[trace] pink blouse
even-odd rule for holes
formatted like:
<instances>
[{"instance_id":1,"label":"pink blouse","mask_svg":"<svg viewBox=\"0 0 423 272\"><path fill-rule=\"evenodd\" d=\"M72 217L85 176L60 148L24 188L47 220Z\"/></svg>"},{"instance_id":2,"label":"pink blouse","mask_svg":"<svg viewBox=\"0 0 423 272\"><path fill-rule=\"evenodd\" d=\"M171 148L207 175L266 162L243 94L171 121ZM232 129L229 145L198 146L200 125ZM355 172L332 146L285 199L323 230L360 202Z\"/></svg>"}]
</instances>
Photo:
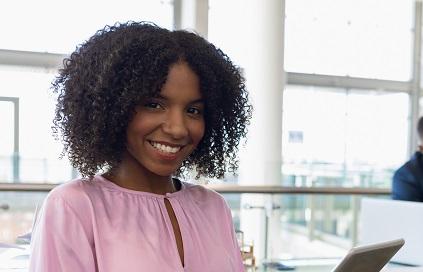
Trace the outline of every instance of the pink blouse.
<instances>
[{"instance_id":1,"label":"pink blouse","mask_svg":"<svg viewBox=\"0 0 423 272\"><path fill-rule=\"evenodd\" d=\"M116 272L120 271L131 272L149 271L174 272L184 271L197 272L223 272L230 271L239 272L244 270L234 231L230 209L221 195L204 187L183 182L179 191L162 195L125 189L100 176L95 176L93 181L74 180L59 186L50 192L44 203L32 235L30 268L30 272ZM184 258L184 267L181 263L171 222L165 206L165 199L168 199L177 218L183 242Z\"/></svg>"}]
</instances>

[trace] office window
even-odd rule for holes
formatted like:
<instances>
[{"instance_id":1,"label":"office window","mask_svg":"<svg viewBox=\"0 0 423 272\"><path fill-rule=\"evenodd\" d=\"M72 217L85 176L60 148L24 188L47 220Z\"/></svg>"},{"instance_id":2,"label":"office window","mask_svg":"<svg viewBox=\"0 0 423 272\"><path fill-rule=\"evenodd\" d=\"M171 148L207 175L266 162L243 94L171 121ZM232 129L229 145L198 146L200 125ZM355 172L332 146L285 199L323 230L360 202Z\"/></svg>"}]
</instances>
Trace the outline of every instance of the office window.
<instances>
[{"instance_id":1,"label":"office window","mask_svg":"<svg viewBox=\"0 0 423 272\"><path fill-rule=\"evenodd\" d=\"M236 65L244 66L248 60L248 46L245 45L245 41L249 34L250 29L245 26L246 19L249 13L244 10L246 9L250 9L249 4L242 0L233 0L229 1L219 0L209 0L209 9L208 40L210 41L226 53ZM243 12L240 12L242 6Z\"/></svg>"},{"instance_id":2,"label":"office window","mask_svg":"<svg viewBox=\"0 0 423 272\"><path fill-rule=\"evenodd\" d=\"M50 84L56 73L18 68L2 67L0 70L0 96L7 97L14 97L19 99L19 173L20 181L29 182L43 182L47 181L55 183L64 181L70 179L72 170L66 158L60 160L58 159L62 149L61 143L53 139L51 128L55 106L55 96L50 88ZM1 182L19 181L14 179L13 173L14 169L13 160L13 140L14 136L13 123L14 119L13 114L13 103L0 102L0 111L6 113L0 118L5 119L3 124L6 133L2 133L2 138L0 152L2 167L0 173Z\"/></svg>"},{"instance_id":3,"label":"office window","mask_svg":"<svg viewBox=\"0 0 423 272\"><path fill-rule=\"evenodd\" d=\"M11 180L13 175L12 170L12 160L14 145L14 109L13 103L9 101L0 100L0 121L1 127L0 154L0 180Z\"/></svg>"},{"instance_id":4,"label":"office window","mask_svg":"<svg viewBox=\"0 0 423 272\"><path fill-rule=\"evenodd\" d=\"M1 243L17 243L17 237L28 233L31 229L34 223L36 210L40 211L43 201L47 194L44 192L0 192L0 239ZM3 270L4 266L1 265L7 265L7 255L3 253L0 257L0 271L12 271L10 270ZM20 240L21 244L24 241Z\"/></svg>"},{"instance_id":5,"label":"office window","mask_svg":"<svg viewBox=\"0 0 423 272\"><path fill-rule=\"evenodd\" d=\"M408 81L411 77L411 67L413 35L413 7L414 1L354 0L321 0L317 1L297 0L286 0L285 38L285 70L292 72L311 73L372 78L399 80Z\"/></svg>"},{"instance_id":6,"label":"office window","mask_svg":"<svg viewBox=\"0 0 423 272\"><path fill-rule=\"evenodd\" d=\"M138 21L152 21L163 27L173 28L173 2L169 0L124 0L117 2L107 2L96 0L92 1L76 0L70 2L61 0L50 0L30 1L18 0L3 2L0 11L0 21L2 37L0 43L0 48L17 50L62 53L68 53L73 52L76 46L81 43L107 24L113 24L117 22L125 22L129 20Z\"/></svg>"},{"instance_id":7,"label":"office window","mask_svg":"<svg viewBox=\"0 0 423 272\"><path fill-rule=\"evenodd\" d=\"M378 91L367 91L321 88L309 86L288 86L284 92L283 117L283 128L282 151L284 161L283 168L284 182L294 186L352 186L375 187L389 187L393 171L405 161L407 152L408 119L409 103L407 94Z\"/></svg>"}]
</instances>

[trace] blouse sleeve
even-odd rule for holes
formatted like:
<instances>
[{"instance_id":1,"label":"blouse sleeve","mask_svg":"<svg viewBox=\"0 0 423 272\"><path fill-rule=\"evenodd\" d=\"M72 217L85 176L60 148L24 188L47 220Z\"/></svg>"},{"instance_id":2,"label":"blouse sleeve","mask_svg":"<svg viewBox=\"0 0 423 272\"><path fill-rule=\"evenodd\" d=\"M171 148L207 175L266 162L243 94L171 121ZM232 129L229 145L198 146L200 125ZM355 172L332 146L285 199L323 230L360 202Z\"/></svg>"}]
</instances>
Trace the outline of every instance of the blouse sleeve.
<instances>
[{"instance_id":1,"label":"blouse sleeve","mask_svg":"<svg viewBox=\"0 0 423 272\"><path fill-rule=\"evenodd\" d=\"M90 235L89 227L85 226L82 221L64 199L56 197L47 197L32 234L29 272L92 272L96 271L95 258L93 247L92 235Z\"/></svg>"}]
</instances>

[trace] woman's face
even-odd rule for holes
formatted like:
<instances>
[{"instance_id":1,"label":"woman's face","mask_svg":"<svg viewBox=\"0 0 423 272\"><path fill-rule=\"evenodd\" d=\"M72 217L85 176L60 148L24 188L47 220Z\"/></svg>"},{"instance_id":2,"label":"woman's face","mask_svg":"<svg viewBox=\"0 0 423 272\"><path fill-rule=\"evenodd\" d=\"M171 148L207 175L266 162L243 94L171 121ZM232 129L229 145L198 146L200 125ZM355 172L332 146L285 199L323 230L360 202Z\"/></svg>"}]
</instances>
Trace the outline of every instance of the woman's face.
<instances>
[{"instance_id":1,"label":"woman's face","mask_svg":"<svg viewBox=\"0 0 423 272\"><path fill-rule=\"evenodd\" d=\"M204 135L205 123L203 114L204 110L204 104L200 91L199 78L186 62L179 62L171 65L166 81L161 90L158 97L147 99L140 104L136 109L136 114L128 126L127 131L127 150L130 156L134 158L142 168L148 171L161 176L168 176L175 172L181 165L184 160L193 152Z\"/></svg>"}]
</instances>

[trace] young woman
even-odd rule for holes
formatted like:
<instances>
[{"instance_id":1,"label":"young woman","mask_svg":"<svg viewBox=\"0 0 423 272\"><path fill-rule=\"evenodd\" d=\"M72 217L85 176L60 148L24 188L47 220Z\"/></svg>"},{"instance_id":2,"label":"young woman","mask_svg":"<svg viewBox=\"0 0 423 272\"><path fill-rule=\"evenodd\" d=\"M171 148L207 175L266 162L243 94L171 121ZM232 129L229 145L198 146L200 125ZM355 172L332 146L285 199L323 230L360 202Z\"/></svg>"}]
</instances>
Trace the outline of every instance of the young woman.
<instances>
[{"instance_id":1,"label":"young woman","mask_svg":"<svg viewBox=\"0 0 423 272\"><path fill-rule=\"evenodd\" d=\"M221 178L228 171L234 171L237 167L236 151L241 138L246 136L246 127L251 116L251 108L240 72L224 53L198 35L184 31L169 31L149 23L131 22L104 28L83 44L68 58L53 85L59 95L54 122L56 136L60 135L71 163L85 177L64 184L52 190L46 199L37 224L33 232L30 272L78 272L201 271L244 271L233 227L231 213L222 196L201 186L182 182L177 178L193 172L200 176Z\"/></svg>"}]
</instances>

